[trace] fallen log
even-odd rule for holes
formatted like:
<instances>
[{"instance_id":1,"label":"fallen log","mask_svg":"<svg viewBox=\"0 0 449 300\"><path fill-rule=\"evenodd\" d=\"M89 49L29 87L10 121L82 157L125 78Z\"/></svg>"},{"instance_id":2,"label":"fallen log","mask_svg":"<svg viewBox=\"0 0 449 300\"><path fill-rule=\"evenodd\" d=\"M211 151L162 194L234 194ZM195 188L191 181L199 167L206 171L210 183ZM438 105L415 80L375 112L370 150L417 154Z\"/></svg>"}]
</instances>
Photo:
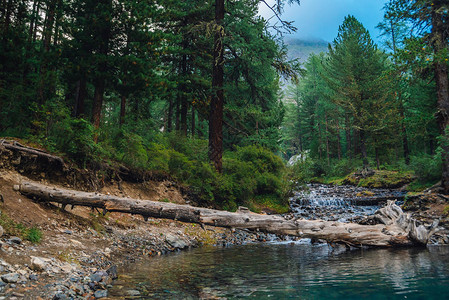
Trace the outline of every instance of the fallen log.
<instances>
[{"instance_id":1,"label":"fallen log","mask_svg":"<svg viewBox=\"0 0 449 300\"><path fill-rule=\"evenodd\" d=\"M29 147L22 145L19 143L15 141L10 141L2 139L1 141L0 139L0 145L4 147L6 149L13 151L23 152L40 157L42 157L46 159L50 162L54 162L58 163L61 167L65 166L64 160L60 157L49 154L39 149Z\"/></svg>"},{"instance_id":2,"label":"fallen log","mask_svg":"<svg viewBox=\"0 0 449 300\"><path fill-rule=\"evenodd\" d=\"M332 243L339 242L358 247L363 246L388 247L397 246L408 246L420 241L410 236L410 224L406 222L403 211L391 201L388 205L389 208L380 213L387 224L365 225L316 220L288 220L278 215L263 215L241 211L236 213L192 206L146 200L139 200L112 196L51 187L32 182L25 182L20 185L15 186L14 189L31 198L40 201L61 203L63 207L67 205L84 206L101 209L105 211L127 213L141 215L146 219L150 217L155 218L163 218L195 223L231 228L257 230L274 234L298 236L303 238L322 239ZM400 219L403 224L395 222Z\"/></svg>"}]
</instances>

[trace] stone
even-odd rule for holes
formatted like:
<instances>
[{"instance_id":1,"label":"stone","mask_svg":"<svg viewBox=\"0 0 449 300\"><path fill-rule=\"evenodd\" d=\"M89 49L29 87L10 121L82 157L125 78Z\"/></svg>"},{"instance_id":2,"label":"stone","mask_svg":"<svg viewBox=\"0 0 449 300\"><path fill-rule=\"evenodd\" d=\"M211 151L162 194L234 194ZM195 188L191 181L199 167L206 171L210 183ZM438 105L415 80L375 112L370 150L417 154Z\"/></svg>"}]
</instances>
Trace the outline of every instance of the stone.
<instances>
[{"instance_id":1,"label":"stone","mask_svg":"<svg viewBox=\"0 0 449 300\"><path fill-rule=\"evenodd\" d=\"M109 276L110 278L114 280L118 278L117 266L115 265L111 266L106 272Z\"/></svg>"},{"instance_id":2,"label":"stone","mask_svg":"<svg viewBox=\"0 0 449 300\"><path fill-rule=\"evenodd\" d=\"M103 276L102 275L101 273L97 272L91 275L90 276L91 281L94 282L99 282L101 281Z\"/></svg>"},{"instance_id":3,"label":"stone","mask_svg":"<svg viewBox=\"0 0 449 300\"><path fill-rule=\"evenodd\" d=\"M32 275L29 275L29 280L33 281L37 281L38 280L38 276L34 274L30 274Z\"/></svg>"},{"instance_id":4,"label":"stone","mask_svg":"<svg viewBox=\"0 0 449 300\"><path fill-rule=\"evenodd\" d=\"M8 242L12 244L12 243L16 244L20 244L22 243L22 239L18 237L14 236L12 237L9 239L8 238Z\"/></svg>"},{"instance_id":5,"label":"stone","mask_svg":"<svg viewBox=\"0 0 449 300\"><path fill-rule=\"evenodd\" d=\"M126 292L127 296L132 296L130 297L135 296L140 296L140 291L136 290L129 290Z\"/></svg>"},{"instance_id":6,"label":"stone","mask_svg":"<svg viewBox=\"0 0 449 300\"><path fill-rule=\"evenodd\" d=\"M61 292L60 292L56 294L55 294L53 298L53 300L68 300L69 298L68 296Z\"/></svg>"},{"instance_id":7,"label":"stone","mask_svg":"<svg viewBox=\"0 0 449 300\"><path fill-rule=\"evenodd\" d=\"M186 242L177 236L171 234L167 234L166 237L166 242L171 246L174 248L183 249L187 247L188 245Z\"/></svg>"},{"instance_id":8,"label":"stone","mask_svg":"<svg viewBox=\"0 0 449 300\"><path fill-rule=\"evenodd\" d=\"M1 276L1 278L4 282L9 283L16 283L18 282L20 277L18 273L9 273Z\"/></svg>"},{"instance_id":9,"label":"stone","mask_svg":"<svg viewBox=\"0 0 449 300\"><path fill-rule=\"evenodd\" d=\"M2 226L0 226L0 237L3 236L4 232L4 230Z\"/></svg>"},{"instance_id":10,"label":"stone","mask_svg":"<svg viewBox=\"0 0 449 300\"><path fill-rule=\"evenodd\" d=\"M106 290L98 290L94 293L94 297L97 299L104 298L108 296L108 291Z\"/></svg>"},{"instance_id":11,"label":"stone","mask_svg":"<svg viewBox=\"0 0 449 300\"><path fill-rule=\"evenodd\" d=\"M39 257L31 257L31 260L30 269L36 271L44 271L47 266L47 263L43 258Z\"/></svg>"}]
</instances>

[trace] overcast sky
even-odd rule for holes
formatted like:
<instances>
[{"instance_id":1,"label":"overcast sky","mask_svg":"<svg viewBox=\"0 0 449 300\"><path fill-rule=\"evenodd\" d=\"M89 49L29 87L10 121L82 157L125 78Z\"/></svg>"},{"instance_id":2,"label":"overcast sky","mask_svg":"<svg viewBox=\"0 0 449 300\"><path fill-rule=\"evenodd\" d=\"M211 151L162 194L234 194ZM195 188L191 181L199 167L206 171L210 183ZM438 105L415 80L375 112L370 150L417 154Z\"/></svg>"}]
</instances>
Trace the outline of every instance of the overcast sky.
<instances>
[{"instance_id":1,"label":"overcast sky","mask_svg":"<svg viewBox=\"0 0 449 300\"><path fill-rule=\"evenodd\" d=\"M384 5L388 0L301 0L301 5L286 6L283 16L284 20L294 21L294 25L298 28L298 31L289 37L320 39L330 42L336 37L339 25L341 25L345 17L349 14L354 15L369 31L373 39L378 42L379 31L375 28L380 21L382 21L383 15L382 9ZM266 18L268 18L273 15L263 3L260 7L260 14Z\"/></svg>"}]
</instances>

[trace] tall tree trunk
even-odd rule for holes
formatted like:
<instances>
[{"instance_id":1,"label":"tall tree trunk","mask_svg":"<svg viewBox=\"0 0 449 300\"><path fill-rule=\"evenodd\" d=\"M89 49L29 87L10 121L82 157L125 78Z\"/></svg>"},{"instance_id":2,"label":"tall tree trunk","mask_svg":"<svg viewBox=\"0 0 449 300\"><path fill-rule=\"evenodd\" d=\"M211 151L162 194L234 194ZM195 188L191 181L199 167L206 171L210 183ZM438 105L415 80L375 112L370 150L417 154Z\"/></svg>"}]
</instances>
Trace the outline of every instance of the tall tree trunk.
<instances>
[{"instance_id":1,"label":"tall tree trunk","mask_svg":"<svg viewBox=\"0 0 449 300\"><path fill-rule=\"evenodd\" d=\"M360 142L360 150L362 155L363 165L364 169L367 169L369 166L368 162L366 144L366 140L365 131L363 130L359 130Z\"/></svg>"},{"instance_id":2,"label":"tall tree trunk","mask_svg":"<svg viewBox=\"0 0 449 300\"><path fill-rule=\"evenodd\" d=\"M28 36L28 42L31 43L34 30L34 27L37 20L37 15L36 15L38 3L40 1L36 0L32 2L34 3L33 4L32 13L30 18L30 22Z\"/></svg>"},{"instance_id":3,"label":"tall tree trunk","mask_svg":"<svg viewBox=\"0 0 449 300\"><path fill-rule=\"evenodd\" d=\"M195 116L195 110L193 104L191 107L191 137L194 138L195 134L195 127L196 123Z\"/></svg>"},{"instance_id":4,"label":"tall tree trunk","mask_svg":"<svg viewBox=\"0 0 449 300\"><path fill-rule=\"evenodd\" d=\"M175 122L175 130L177 133L180 129L180 102L178 98L178 101L176 103Z\"/></svg>"},{"instance_id":5,"label":"tall tree trunk","mask_svg":"<svg viewBox=\"0 0 449 300\"><path fill-rule=\"evenodd\" d=\"M214 39L213 60L212 93L210 105L209 126L209 158L218 172L222 172L223 137L223 133L222 129L223 125L223 116L224 94L223 86L224 70L224 53L223 42L224 30L222 26L225 11L224 4L224 0L215 0L215 20L217 27Z\"/></svg>"},{"instance_id":6,"label":"tall tree trunk","mask_svg":"<svg viewBox=\"0 0 449 300\"><path fill-rule=\"evenodd\" d=\"M76 118L80 118L84 116L85 110L85 100L87 96L87 82L86 77L84 74L79 81L77 83L77 87L75 103L74 108L74 115Z\"/></svg>"},{"instance_id":7,"label":"tall tree trunk","mask_svg":"<svg viewBox=\"0 0 449 300\"><path fill-rule=\"evenodd\" d=\"M341 160L342 156L341 151L342 153L341 144L340 133L340 129L338 117L337 116L336 123L337 135L336 133L337 141L337 148L338 160Z\"/></svg>"},{"instance_id":8,"label":"tall tree trunk","mask_svg":"<svg viewBox=\"0 0 449 300\"><path fill-rule=\"evenodd\" d=\"M328 167L330 167L330 146L329 135L328 118L327 114L325 114L325 121L326 139L326 143L327 161Z\"/></svg>"},{"instance_id":9,"label":"tall tree trunk","mask_svg":"<svg viewBox=\"0 0 449 300\"><path fill-rule=\"evenodd\" d=\"M379 149L376 145L375 149L375 153L376 163L377 170L380 170L380 162L379 153ZM376 144L377 146L377 142L376 140Z\"/></svg>"},{"instance_id":10,"label":"tall tree trunk","mask_svg":"<svg viewBox=\"0 0 449 300\"><path fill-rule=\"evenodd\" d=\"M101 112L102 110L103 98L105 87L105 80L104 78L100 78L96 80L92 111L92 123L97 130L100 126ZM96 133L95 137L95 141L96 143L98 139L98 135Z\"/></svg>"},{"instance_id":11,"label":"tall tree trunk","mask_svg":"<svg viewBox=\"0 0 449 300\"><path fill-rule=\"evenodd\" d=\"M108 67L106 59L108 55L111 29L111 25L110 20L104 19L100 21L105 23L97 29L97 33L95 33L99 35L99 40L98 51L102 56L97 63L97 71L98 73L94 81L95 90L94 95L92 111L92 122L96 130L100 127L100 121L102 109L104 93L105 89L106 81L105 77ZM105 0L99 3L100 8L104 3L106 7L102 7L102 10L106 8L112 10L112 0ZM98 133L95 136L95 143L98 139Z\"/></svg>"},{"instance_id":12,"label":"tall tree trunk","mask_svg":"<svg viewBox=\"0 0 449 300\"><path fill-rule=\"evenodd\" d=\"M408 143L407 132L405 124L405 110L401 99L399 99L400 103L400 108L399 106L400 111L401 123L401 128L403 147L403 153L406 165L409 165L410 163L410 152Z\"/></svg>"},{"instance_id":13,"label":"tall tree trunk","mask_svg":"<svg viewBox=\"0 0 449 300\"><path fill-rule=\"evenodd\" d=\"M438 108L437 119L442 139L441 146L443 150L442 155L442 187L445 193L449 195L449 130L448 126L449 122L449 87L448 68L446 63L436 56L434 64L434 69L436 82L437 98L437 104ZM444 14L441 10L444 8L443 1L435 1L434 5L432 5L432 33L435 53L439 54L448 49L447 42L446 24L445 26Z\"/></svg>"},{"instance_id":14,"label":"tall tree trunk","mask_svg":"<svg viewBox=\"0 0 449 300\"><path fill-rule=\"evenodd\" d=\"M38 27L39 25L40 7L41 0L38 0L37 3L37 7L35 16L33 32L32 41L33 43L36 42L37 38Z\"/></svg>"},{"instance_id":15,"label":"tall tree trunk","mask_svg":"<svg viewBox=\"0 0 449 300\"><path fill-rule=\"evenodd\" d=\"M58 0L57 3L56 14L55 25L55 29L53 41L53 45L55 46L58 44L60 36L60 31L62 16L63 11L62 4L62 0Z\"/></svg>"},{"instance_id":16,"label":"tall tree trunk","mask_svg":"<svg viewBox=\"0 0 449 300\"><path fill-rule=\"evenodd\" d=\"M122 95L121 97L120 114L119 124L120 128L125 122L126 112L126 99L127 99L125 95Z\"/></svg>"},{"instance_id":17,"label":"tall tree trunk","mask_svg":"<svg viewBox=\"0 0 449 300\"><path fill-rule=\"evenodd\" d=\"M43 43L43 48L44 56L41 67L40 72L39 94L40 102L43 103L50 98L52 93L55 89L53 80L49 77L49 73L52 70L48 70L48 66L50 62L48 54L50 51L51 38L53 34L53 28L55 17L56 6L57 0L51 0L48 4L46 14L43 33L42 37Z\"/></svg>"},{"instance_id":18,"label":"tall tree trunk","mask_svg":"<svg viewBox=\"0 0 449 300\"><path fill-rule=\"evenodd\" d=\"M187 55L183 53L181 64L181 72L183 79L183 81L180 87L180 91L181 95L180 98L181 102L180 121L181 122L180 129L181 134L185 137L187 137L187 115L188 111L187 92L187 85L185 81L185 80L187 76ZM182 46L185 51L187 47L187 42L185 39L182 43Z\"/></svg>"},{"instance_id":19,"label":"tall tree trunk","mask_svg":"<svg viewBox=\"0 0 449 300\"><path fill-rule=\"evenodd\" d=\"M170 97L168 105L167 122L167 132L171 132L172 131L172 127L173 111L173 101Z\"/></svg>"},{"instance_id":20,"label":"tall tree trunk","mask_svg":"<svg viewBox=\"0 0 449 300\"><path fill-rule=\"evenodd\" d=\"M349 118L348 114L345 114L345 126L346 144L346 155L348 158L352 158L351 141L351 131L349 122Z\"/></svg>"},{"instance_id":21,"label":"tall tree trunk","mask_svg":"<svg viewBox=\"0 0 449 300\"><path fill-rule=\"evenodd\" d=\"M6 10L4 15L5 17L4 21L3 36L3 40L6 41L8 32L9 32L9 28L11 21L12 9L13 9L12 5L13 0L8 0L7 4L6 5Z\"/></svg>"}]
</instances>

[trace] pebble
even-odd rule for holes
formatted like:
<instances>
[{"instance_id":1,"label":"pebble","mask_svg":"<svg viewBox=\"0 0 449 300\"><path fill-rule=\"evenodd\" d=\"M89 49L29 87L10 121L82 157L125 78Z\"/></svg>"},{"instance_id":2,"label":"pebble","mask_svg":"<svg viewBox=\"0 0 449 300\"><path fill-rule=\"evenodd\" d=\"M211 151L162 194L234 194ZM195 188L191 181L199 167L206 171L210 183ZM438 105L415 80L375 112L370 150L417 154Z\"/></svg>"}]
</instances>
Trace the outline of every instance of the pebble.
<instances>
[{"instance_id":1,"label":"pebble","mask_svg":"<svg viewBox=\"0 0 449 300\"><path fill-rule=\"evenodd\" d=\"M140 296L140 291L136 290L129 290L126 292L127 296Z\"/></svg>"},{"instance_id":2,"label":"pebble","mask_svg":"<svg viewBox=\"0 0 449 300\"><path fill-rule=\"evenodd\" d=\"M104 298L108 296L108 291L106 290L98 290L94 293L94 297L97 299L102 298Z\"/></svg>"},{"instance_id":3,"label":"pebble","mask_svg":"<svg viewBox=\"0 0 449 300\"><path fill-rule=\"evenodd\" d=\"M34 274L30 274L32 275L29 275L29 280L33 281L37 281L38 280L38 276Z\"/></svg>"}]
</instances>

